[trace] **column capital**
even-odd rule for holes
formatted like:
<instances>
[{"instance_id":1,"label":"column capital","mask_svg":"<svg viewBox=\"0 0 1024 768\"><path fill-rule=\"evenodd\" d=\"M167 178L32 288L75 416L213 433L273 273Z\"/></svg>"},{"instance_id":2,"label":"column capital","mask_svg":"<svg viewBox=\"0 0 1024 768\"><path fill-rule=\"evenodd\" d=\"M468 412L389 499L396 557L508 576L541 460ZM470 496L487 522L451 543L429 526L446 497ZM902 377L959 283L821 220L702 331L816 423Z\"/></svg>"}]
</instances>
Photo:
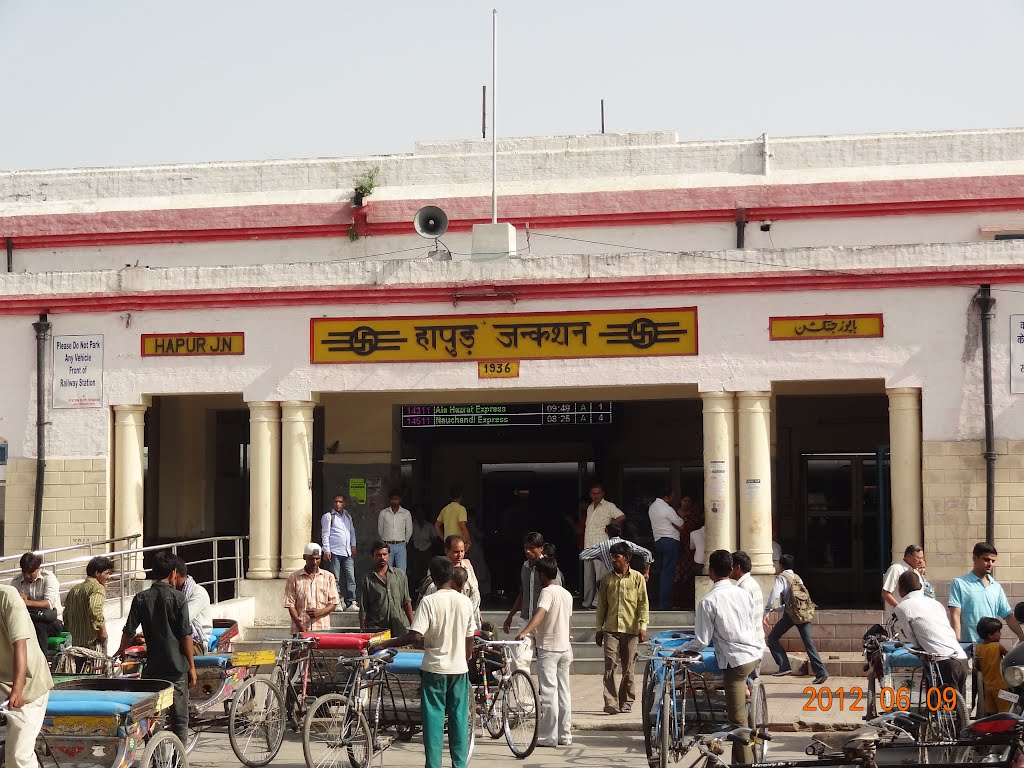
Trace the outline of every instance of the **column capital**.
<instances>
[{"instance_id":1,"label":"column capital","mask_svg":"<svg viewBox=\"0 0 1024 768\"><path fill-rule=\"evenodd\" d=\"M114 405L115 426L123 426L138 427L144 425L145 414L149 406L136 404L127 404L125 405Z\"/></svg>"},{"instance_id":2,"label":"column capital","mask_svg":"<svg viewBox=\"0 0 1024 768\"><path fill-rule=\"evenodd\" d=\"M735 392L729 391L714 391L710 392L699 392L700 397L703 402L703 406L706 411L711 410L722 412L731 412L735 410Z\"/></svg>"},{"instance_id":3,"label":"column capital","mask_svg":"<svg viewBox=\"0 0 1024 768\"><path fill-rule=\"evenodd\" d=\"M250 412L249 418L251 422L280 422L280 412L279 403L272 401L255 401L246 403Z\"/></svg>"},{"instance_id":4,"label":"column capital","mask_svg":"<svg viewBox=\"0 0 1024 768\"><path fill-rule=\"evenodd\" d=\"M116 414L117 413L144 413L148 410L149 406L145 404L116 404L112 406Z\"/></svg>"},{"instance_id":5,"label":"column capital","mask_svg":"<svg viewBox=\"0 0 1024 768\"><path fill-rule=\"evenodd\" d=\"M313 417L313 413L316 403L309 401L283 401L281 404L281 418L282 422L312 422Z\"/></svg>"}]
</instances>

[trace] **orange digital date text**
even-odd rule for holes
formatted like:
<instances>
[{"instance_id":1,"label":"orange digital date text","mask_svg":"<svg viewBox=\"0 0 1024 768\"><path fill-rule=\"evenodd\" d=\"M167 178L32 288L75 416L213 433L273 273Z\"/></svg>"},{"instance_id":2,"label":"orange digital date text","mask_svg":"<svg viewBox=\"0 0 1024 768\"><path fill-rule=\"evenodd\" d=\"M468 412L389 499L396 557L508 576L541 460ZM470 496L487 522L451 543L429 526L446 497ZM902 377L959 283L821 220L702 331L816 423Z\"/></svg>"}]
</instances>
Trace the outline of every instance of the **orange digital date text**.
<instances>
[{"instance_id":1,"label":"orange digital date text","mask_svg":"<svg viewBox=\"0 0 1024 768\"><path fill-rule=\"evenodd\" d=\"M858 687L833 689L828 687L817 688L809 686L803 690L803 694L808 697L803 706L803 711L828 711L835 709L842 711L865 711L864 701L868 694L864 689ZM877 707L880 712L907 711L912 708L912 699L910 689L903 687L897 688L885 687L879 691ZM957 693L954 688L944 688L930 687L921 691L924 706L930 711L952 711L957 707Z\"/></svg>"}]
</instances>

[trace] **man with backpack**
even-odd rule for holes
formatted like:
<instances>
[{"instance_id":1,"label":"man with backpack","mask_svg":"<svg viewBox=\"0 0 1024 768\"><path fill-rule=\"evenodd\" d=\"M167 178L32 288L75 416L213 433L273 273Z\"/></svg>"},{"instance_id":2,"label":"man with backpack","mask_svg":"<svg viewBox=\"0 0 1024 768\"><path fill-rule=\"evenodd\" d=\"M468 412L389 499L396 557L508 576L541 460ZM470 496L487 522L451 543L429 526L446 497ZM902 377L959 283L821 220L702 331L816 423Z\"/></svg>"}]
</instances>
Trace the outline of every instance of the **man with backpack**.
<instances>
[{"instance_id":1,"label":"man with backpack","mask_svg":"<svg viewBox=\"0 0 1024 768\"><path fill-rule=\"evenodd\" d=\"M766 643L779 669L772 676L784 676L792 673L788 657L779 640L791 627L796 626L808 657L810 666L815 675L813 683L817 685L823 684L829 676L814 644L811 634L811 625L816 607L800 577L794 572L795 558L789 554L782 554L779 562L780 572L777 576L764 610L764 622L767 629L769 625L768 617L773 612L776 601L780 603L781 615L766 639Z\"/></svg>"}]
</instances>

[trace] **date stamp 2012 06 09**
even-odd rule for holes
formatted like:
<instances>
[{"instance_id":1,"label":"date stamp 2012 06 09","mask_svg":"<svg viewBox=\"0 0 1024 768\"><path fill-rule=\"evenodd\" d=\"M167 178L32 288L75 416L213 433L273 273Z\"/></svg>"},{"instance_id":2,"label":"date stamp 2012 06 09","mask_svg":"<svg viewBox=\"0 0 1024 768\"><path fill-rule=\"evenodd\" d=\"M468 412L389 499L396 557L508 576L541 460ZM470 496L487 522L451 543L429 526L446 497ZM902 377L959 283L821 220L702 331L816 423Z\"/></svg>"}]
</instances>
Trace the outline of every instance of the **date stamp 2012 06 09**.
<instances>
[{"instance_id":1,"label":"date stamp 2012 06 09","mask_svg":"<svg viewBox=\"0 0 1024 768\"><path fill-rule=\"evenodd\" d=\"M828 687L817 688L809 686L803 690L803 694L808 697L803 706L803 711L865 711L870 698L868 692L859 687L833 689ZM881 712L900 711L908 711L912 708L913 698L910 689L903 687L896 688L884 687L877 694L876 708ZM953 688L930 687L921 689L921 705L931 711L943 710L948 711L955 709L957 701L957 691Z\"/></svg>"}]
</instances>

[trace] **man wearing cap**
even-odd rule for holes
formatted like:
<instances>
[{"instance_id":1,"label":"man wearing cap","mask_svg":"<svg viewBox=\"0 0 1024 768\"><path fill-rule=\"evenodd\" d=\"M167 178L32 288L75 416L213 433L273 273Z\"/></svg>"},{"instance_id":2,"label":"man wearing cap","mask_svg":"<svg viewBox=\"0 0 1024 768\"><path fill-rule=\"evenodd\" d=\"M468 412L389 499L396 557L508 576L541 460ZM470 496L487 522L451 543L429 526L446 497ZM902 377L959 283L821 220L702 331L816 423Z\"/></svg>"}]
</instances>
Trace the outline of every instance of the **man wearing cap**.
<instances>
[{"instance_id":1,"label":"man wearing cap","mask_svg":"<svg viewBox=\"0 0 1024 768\"><path fill-rule=\"evenodd\" d=\"M283 605L288 609L291 619L291 629L293 633L308 631L322 631L330 628L329 614L338 606L337 582L333 574L320 568L322 549L319 544L309 542L304 549L303 554L305 566L289 576L286 582Z\"/></svg>"}]
</instances>

